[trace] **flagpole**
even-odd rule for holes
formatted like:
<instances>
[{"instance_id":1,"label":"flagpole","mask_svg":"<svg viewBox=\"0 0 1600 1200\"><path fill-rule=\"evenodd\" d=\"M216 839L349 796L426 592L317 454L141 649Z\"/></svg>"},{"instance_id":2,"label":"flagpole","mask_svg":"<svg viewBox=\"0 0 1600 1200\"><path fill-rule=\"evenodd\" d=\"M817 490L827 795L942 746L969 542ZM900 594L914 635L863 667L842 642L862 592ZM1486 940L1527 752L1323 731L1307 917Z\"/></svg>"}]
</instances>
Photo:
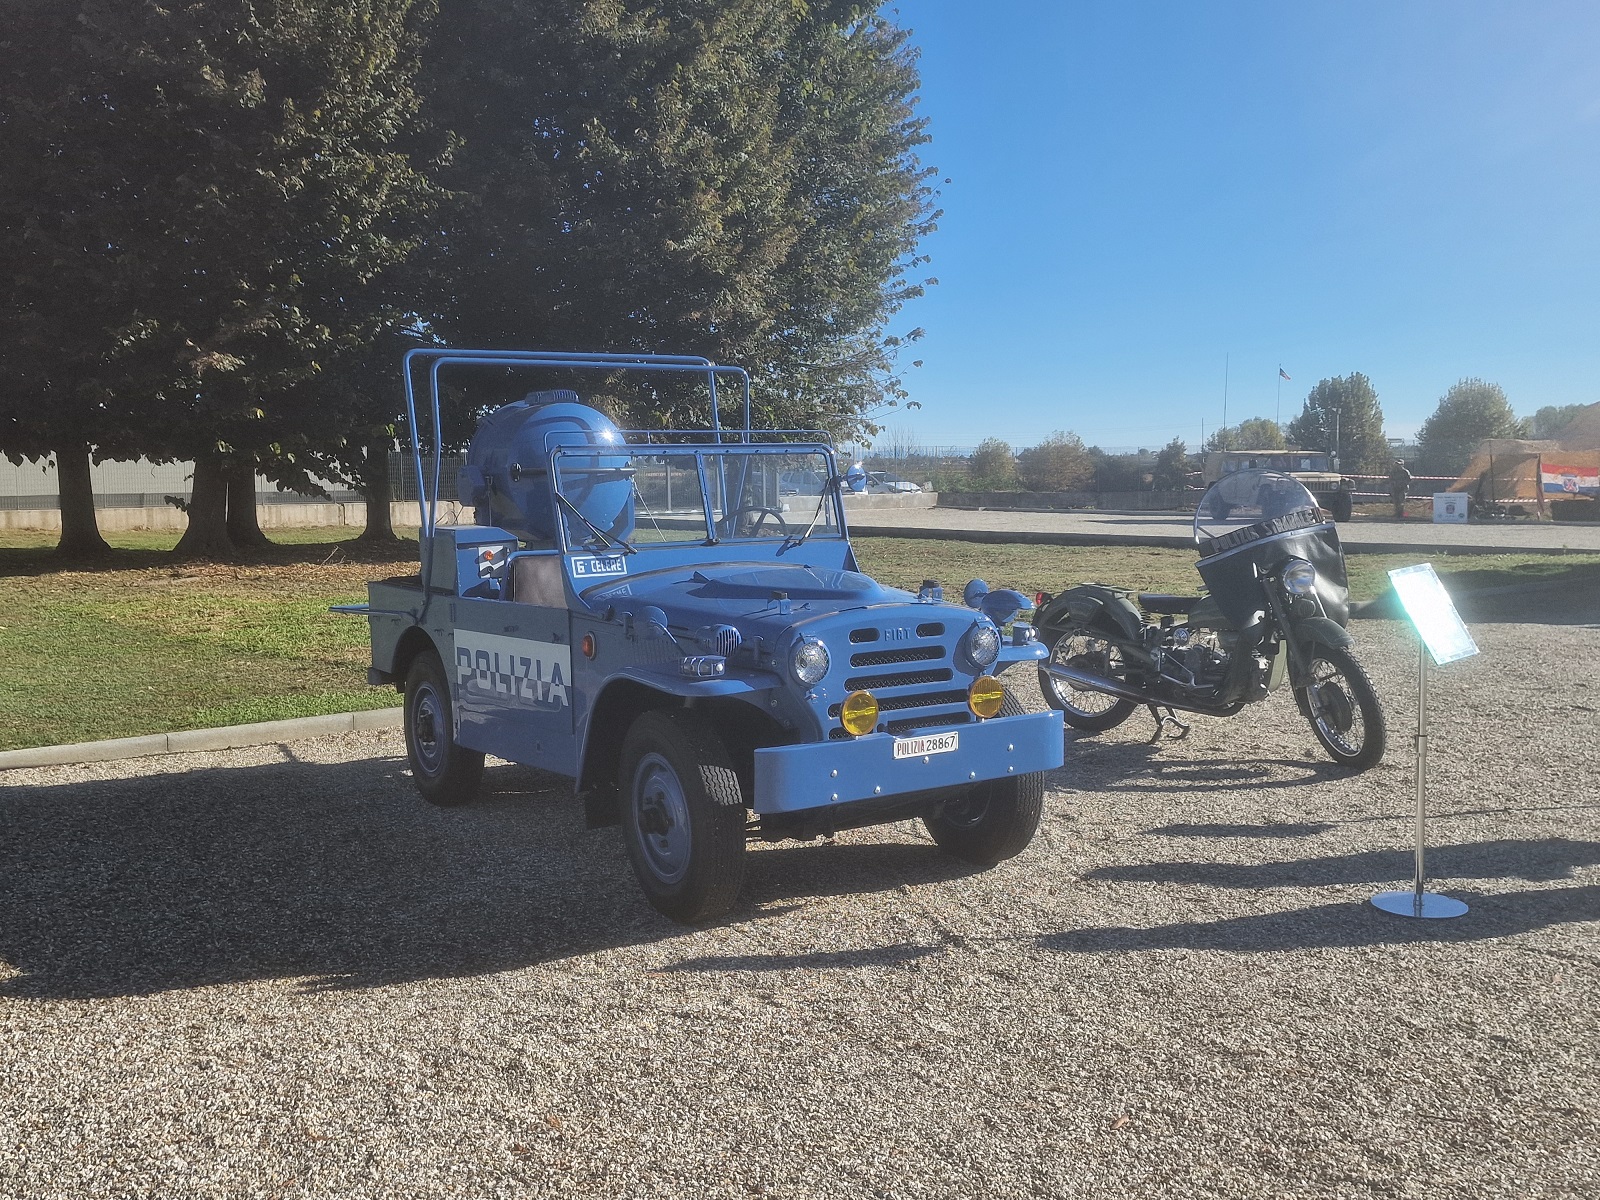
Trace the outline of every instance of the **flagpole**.
<instances>
[{"instance_id":1,"label":"flagpole","mask_svg":"<svg viewBox=\"0 0 1600 1200\"><path fill-rule=\"evenodd\" d=\"M1281 428L1281 395L1282 369L1280 365L1278 373L1277 386L1277 397L1275 405L1275 424Z\"/></svg>"},{"instance_id":2,"label":"flagpole","mask_svg":"<svg viewBox=\"0 0 1600 1200\"><path fill-rule=\"evenodd\" d=\"M1228 386L1229 364L1232 352L1225 354L1225 365L1224 392L1221 430L1219 432L1225 436L1227 424Z\"/></svg>"}]
</instances>

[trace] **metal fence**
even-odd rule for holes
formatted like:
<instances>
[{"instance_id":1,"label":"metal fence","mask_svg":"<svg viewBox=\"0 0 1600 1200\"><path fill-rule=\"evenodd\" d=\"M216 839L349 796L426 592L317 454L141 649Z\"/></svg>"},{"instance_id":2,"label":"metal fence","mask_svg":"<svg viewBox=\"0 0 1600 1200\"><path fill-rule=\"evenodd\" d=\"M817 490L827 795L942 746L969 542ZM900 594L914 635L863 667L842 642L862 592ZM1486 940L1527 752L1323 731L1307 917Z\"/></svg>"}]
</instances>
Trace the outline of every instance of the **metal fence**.
<instances>
[{"instance_id":1,"label":"metal fence","mask_svg":"<svg viewBox=\"0 0 1600 1200\"><path fill-rule=\"evenodd\" d=\"M161 463L141 461L107 461L90 468L96 508L160 508L170 503L169 497L187 501L192 493L192 462ZM24 463L19 466L0 458L0 510L55 510L60 505L57 478L53 463ZM314 503L329 498L338 502L359 501L361 494L333 481L319 481L328 489L329 497L282 491L265 478L257 476L257 504ZM451 498L454 494L454 469L447 471ZM409 465L409 456L396 456Z\"/></svg>"}]
</instances>

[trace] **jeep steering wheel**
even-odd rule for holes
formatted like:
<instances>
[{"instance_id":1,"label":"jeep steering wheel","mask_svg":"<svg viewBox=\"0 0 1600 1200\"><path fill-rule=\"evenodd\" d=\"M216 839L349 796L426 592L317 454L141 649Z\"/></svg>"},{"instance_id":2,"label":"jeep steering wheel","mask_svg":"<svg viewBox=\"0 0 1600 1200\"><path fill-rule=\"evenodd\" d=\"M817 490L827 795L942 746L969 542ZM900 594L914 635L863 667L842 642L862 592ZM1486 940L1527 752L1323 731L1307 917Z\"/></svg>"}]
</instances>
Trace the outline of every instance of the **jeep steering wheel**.
<instances>
[{"instance_id":1,"label":"jeep steering wheel","mask_svg":"<svg viewBox=\"0 0 1600 1200\"><path fill-rule=\"evenodd\" d=\"M789 526L780 512L774 508L753 504L740 507L725 518L729 532L728 536L754 536L759 534L765 522L769 516L776 522L778 533L786 538L789 534ZM756 514L754 521L742 527L741 520L747 514Z\"/></svg>"}]
</instances>

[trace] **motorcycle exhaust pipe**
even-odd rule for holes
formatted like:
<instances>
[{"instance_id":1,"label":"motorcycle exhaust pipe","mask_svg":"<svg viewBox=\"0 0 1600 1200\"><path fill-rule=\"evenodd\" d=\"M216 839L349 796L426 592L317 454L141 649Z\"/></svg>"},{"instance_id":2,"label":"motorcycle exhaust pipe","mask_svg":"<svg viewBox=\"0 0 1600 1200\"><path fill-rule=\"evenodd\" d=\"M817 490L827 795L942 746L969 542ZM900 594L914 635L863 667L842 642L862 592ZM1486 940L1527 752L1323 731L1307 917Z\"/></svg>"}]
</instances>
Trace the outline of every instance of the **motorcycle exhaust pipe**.
<instances>
[{"instance_id":1,"label":"motorcycle exhaust pipe","mask_svg":"<svg viewBox=\"0 0 1600 1200\"><path fill-rule=\"evenodd\" d=\"M1157 699L1140 688L1062 664L1046 662L1041 664L1041 668L1053 678L1078 688L1095 691L1144 705L1154 704L1158 707L1215 716L1218 709L1199 707L1168 699Z\"/></svg>"},{"instance_id":2,"label":"motorcycle exhaust pipe","mask_svg":"<svg viewBox=\"0 0 1600 1200\"><path fill-rule=\"evenodd\" d=\"M1108 678L1058 663L1043 663L1041 668L1053 678L1080 689L1095 691L1143 704L1152 703L1150 696L1143 690Z\"/></svg>"}]
</instances>

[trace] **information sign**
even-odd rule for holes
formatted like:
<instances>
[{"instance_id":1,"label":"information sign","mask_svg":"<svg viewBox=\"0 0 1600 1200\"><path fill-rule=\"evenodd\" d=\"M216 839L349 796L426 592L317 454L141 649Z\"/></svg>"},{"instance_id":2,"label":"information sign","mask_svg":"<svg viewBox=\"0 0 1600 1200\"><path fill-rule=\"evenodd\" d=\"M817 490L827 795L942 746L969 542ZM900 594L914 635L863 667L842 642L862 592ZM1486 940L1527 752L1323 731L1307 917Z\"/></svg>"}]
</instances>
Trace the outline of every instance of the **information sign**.
<instances>
[{"instance_id":1,"label":"information sign","mask_svg":"<svg viewBox=\"0 0 1600 1200\"><path fill-rule=\"evenodd\" d=\"M1468 519L1468 497L1465 493L1455 492L1438 492L1433 495L1432 515L1434 523L1465 523Z\"/></svg>"},{"instance_id":2,"label":"information sign","mask_svg":"<svg viewBox=\"0 0 1600 1200\"><path fill-rule=\"evenodd\" d=\"M1449 595L1429 562L1390 570L1389 575L1396 595L1435 663L1441 665L1476 655L1479 650L1459 615Z\"/></svg>"}]
</instances>

